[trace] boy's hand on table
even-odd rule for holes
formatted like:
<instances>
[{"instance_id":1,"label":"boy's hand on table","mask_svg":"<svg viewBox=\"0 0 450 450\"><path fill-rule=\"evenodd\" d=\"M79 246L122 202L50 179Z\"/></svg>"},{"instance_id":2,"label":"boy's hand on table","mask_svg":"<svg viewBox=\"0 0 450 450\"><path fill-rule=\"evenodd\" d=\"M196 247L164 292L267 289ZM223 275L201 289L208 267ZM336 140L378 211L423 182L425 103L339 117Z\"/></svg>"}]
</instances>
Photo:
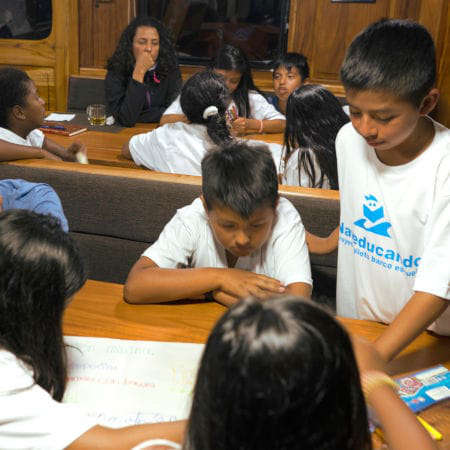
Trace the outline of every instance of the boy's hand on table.
<instances>
[{"instance_id":1,"label":"boy's hand on table","mask_svg":"<svg viewBox=\"0 0 450 450\"><path fill-rule=\"evenodd\" d=\"M68 161L78 162L77 161L77 157L75 156L79 153L81 153L87 156L87 149L84 143L78 142L80 141L75 141L67 148L66 155Z\"/></svg>"},{"instance_id":2,"label":"boy's hand on table","mask_svg":"<svg viewBox=\"0 0 450 450\"><path fill-rule=\"evenodd\" d=\"M273 278L263 275L240 269L230 268L222 271L219 282L220 290L227 294L240 299L252 296L264 299L277 294L279 295L284 293L286 289L284 285L279 281Z\"/></svg>"},{"instance_id":3,"label":"boy's hand on table","mask_svg":"<svg viewBox=\"0 0 450 450\"><path fill-rule=\"evenodd\" d=\"M217 290L213 291L213 296L215 301L225 306L230 307L239 301L240 299L225 292L221 290Z\"/></svg>"}]
</instances>

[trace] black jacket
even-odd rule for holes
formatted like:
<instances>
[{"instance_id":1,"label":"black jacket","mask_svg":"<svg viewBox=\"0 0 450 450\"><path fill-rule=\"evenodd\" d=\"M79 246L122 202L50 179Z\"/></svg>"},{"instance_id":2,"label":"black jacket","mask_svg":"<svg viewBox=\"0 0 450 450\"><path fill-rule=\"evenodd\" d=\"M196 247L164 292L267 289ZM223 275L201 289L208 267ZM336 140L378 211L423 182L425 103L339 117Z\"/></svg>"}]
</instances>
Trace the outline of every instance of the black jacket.
<instances>
[{"instance_id":1,"label":"black jacket","mask_svg":"<svg viewBox=\"0 0 450 450\"><path fill-rule=\"evenodd\" d=\"M181 75L178 68L170 73L158 83L154 79L153 70L147 73L143 83L138 82L131 77L124 78L114 72L108 71L105 81L105 94L108 110L108 114L112 114L117 121L123 126L132 127L138 122L158 122L165 110L179 94L181 87ZM150 95L150 108L147 99L147 91Z\"/></svg>"}]
</instances>

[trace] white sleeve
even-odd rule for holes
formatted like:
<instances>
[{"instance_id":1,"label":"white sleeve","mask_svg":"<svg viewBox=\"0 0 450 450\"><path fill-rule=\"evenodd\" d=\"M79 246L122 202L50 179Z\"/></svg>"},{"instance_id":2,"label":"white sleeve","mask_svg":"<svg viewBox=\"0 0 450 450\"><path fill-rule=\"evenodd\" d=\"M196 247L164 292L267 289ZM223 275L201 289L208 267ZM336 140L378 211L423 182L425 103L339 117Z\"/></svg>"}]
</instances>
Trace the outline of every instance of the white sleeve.
<instances>
[{"instance_id":1,"label":"white sleeve","mask_svg":"<svg viewBox=\"0 0 450 450\"><path fill-rule=\"evenodd\" d=\"M309 254L305 239L306 233L299 214L293 205L289 203L289 208L283 209L283 225L274 237L273 249L275 261L274 264L276 272L275 278L279 280L286 285L299 282L307 283L312 286L312 281ZM288 200L280 198L280 201L286 201Z\"/></svg>"},{"instance_id":2,"label":"white sleeve","mask_svg":"<svg viewBox=\"0 0 450 450\"><path fill-rule=\"evenodd\" d=\"M426 226L426 234L427 238L424 243L424 251L415 280L414 287L414 291L420 291L429 293L445 299L450 300L450 266L449 262L450 246L450 155L442 160L436 175L434 198L432 210Z\"/></svg>"},{"instance_id":3,"label":"white sleeve","mask_svg":"<svg viewBox=\"0 0 450 450\"><path fill-rule=\"evenodd\" d=\"M174 114L184 114L181 107L180 101L180 97L179 95L165 111L163 114L163 115Z\"/></svg>"},{"instance_id":4,"label":"white sleeve","mask_svg":"<svg viewBox=\"0 0 450 450\"><path fill-rule=\"evenodd\" d=\"M49 393L37 384L29 385L33 378L26 373L19 363L15 363L13 355L2 355L0 362L1 376L9 379L7 392L0 388L0 438L1 448L26 448L52 450L59 450L66 447L98 423L89 417L76 405L60 403L54 400ZM2 380L4 385L7 380Z\"/></svg>"},{"instance_id":5,"label":"white sleeve","mask_svg":"<svg viewBox=\"0 0 450 450\"><path fill-rule=\"evenodd\" d=\"M40 130L36 129L31 131L27 137L27 140L30 142L31 146L35 147L42 148L44 141L45 137L44 133Z\"/></svg>"},{"instance_id":6,"label":"white sleeve","mask_svg":"<svg viewBox=\"0 0 450 450\"><path fill-rule=\"evenodd\" d=\"M282 120L286 120L285 116L282 114L260 94L250 90L249 95L250 112L251 110L250 118L261 120L275 120L277 119Z\"/></svg>"},{"instance_id":7,"label":"white sleeve","mask_svg":"<svg viewBox=\"0 0 450 450\"><path fill-rule=\"evenodd\" d=\"M167 223L156 242L146 249L142 255L151 259L161 268L174 268L187 267L196 247L196 230L188 226L186 222L181 216L178 211L173 218Z\"/></svg>"},{"instance_id":8,"label":"white sleeve","mask_svg":"<svg viewBox=\"0 0 450 450\"><path fill-rule=\"evenodd\" d=\"M158 129L149 132L136 135L131 138L129 142L129 150L134 162L138 165L146 167L153 170L162 170L164 169L158 166L158 155L159 151L157 143L157 135Z\"/></svg>"}]
</instances>

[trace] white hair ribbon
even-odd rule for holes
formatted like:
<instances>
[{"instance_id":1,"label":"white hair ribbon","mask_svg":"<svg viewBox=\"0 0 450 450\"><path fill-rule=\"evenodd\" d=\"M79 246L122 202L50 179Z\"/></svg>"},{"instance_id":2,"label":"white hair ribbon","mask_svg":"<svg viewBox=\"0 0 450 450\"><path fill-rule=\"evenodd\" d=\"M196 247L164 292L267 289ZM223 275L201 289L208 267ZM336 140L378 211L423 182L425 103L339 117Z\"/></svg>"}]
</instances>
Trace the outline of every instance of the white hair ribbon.
<instances>
[{"instance_id":1,"label":"white hair ribbon","mask_svg":"<svg viewBox=\"0 0 450 450\"><path fill-rule=\"evenodd\" d=\"M218 114L218 109L216 106L212 105L213 106L209 106L204 110L203 115L203 119L207 120L209 117L214 115Z\"/></svg>"}]
</instances>

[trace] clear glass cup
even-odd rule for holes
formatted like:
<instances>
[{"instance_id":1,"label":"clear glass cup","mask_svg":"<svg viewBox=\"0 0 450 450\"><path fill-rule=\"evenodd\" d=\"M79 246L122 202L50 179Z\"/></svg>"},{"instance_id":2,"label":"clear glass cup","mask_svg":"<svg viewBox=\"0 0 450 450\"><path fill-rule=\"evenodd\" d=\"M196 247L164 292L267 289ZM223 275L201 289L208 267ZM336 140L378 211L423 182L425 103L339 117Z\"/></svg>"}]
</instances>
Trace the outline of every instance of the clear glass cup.
<instances>
[{"instance_id":1,"label":"clear glass cup","mask_svg":"<svg viewBox=\"0 0 450 450\"><path fill-rule=\"evenodd\" d=\"M87 107L86 112L88 120L91 125L104 126L106 122L106 109L105 105L101 104L92 104Z\"/></svg>"}]
</instances>

